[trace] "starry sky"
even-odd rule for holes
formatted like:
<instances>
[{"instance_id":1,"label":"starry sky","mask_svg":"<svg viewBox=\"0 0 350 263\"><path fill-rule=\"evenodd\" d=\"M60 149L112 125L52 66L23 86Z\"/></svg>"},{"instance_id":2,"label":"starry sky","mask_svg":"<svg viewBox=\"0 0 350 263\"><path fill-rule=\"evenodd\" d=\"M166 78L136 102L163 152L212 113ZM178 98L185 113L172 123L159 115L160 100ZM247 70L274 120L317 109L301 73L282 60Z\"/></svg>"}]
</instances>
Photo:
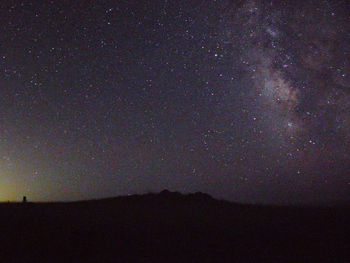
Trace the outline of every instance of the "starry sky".
<instances>
[{"instance_id":1,"label":"starry sky","mask_svg":"<svg viewBox=\"0 0 350 263\"><path fill-rule=\"evenodd\" d=\"M21 199L24 194L31 201L78 200L157 191L164 189L185 192L203 191L217 198L241 202L267 203L290 202L330 202L350 199L350 1L310 0L303 1L271 0L153 0L85 1L81 0L33 1L8 0L0 2L0 201Z\"/></svg>"}]
</instances>

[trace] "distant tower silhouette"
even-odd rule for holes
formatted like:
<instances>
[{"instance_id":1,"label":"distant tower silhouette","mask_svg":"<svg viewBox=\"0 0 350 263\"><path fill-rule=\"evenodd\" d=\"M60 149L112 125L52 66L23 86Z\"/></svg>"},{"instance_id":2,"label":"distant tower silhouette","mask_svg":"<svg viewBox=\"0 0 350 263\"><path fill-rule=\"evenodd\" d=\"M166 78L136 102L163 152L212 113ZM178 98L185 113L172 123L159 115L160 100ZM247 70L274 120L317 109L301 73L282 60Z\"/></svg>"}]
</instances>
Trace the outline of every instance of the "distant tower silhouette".
<instances>
[{"instance_id":1,"label":"distant tower silhouette","mask_svg":"<svg viewBox=\"0 0 350 263\"><path fill-rule=\"evenodd\" d=\"M26 196L23 196L23 201L21 202L26 203L27 201L27 200Z\"/></svg>"}]
</instances>

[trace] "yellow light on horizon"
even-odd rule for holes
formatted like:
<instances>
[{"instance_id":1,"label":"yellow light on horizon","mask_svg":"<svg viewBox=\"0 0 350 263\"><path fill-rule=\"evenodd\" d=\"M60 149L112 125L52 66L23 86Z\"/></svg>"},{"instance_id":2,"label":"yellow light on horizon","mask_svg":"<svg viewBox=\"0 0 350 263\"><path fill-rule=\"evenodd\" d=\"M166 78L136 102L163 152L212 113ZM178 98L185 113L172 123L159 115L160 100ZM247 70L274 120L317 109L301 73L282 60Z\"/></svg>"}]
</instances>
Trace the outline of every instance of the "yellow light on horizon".
<instances>
[{"instance_id":1,"label":"yellow light on horizon","mask_svg":"<svg viewBox=\"0 0 350 263\"><path fill-rule=\"evenodd\" d=\"M1 182L0 185L0 202L6 202L11 201L9 202L19 201L19 193L17 192L15 187L11 184L7 182Z\"/></svg>"}]
</instances>

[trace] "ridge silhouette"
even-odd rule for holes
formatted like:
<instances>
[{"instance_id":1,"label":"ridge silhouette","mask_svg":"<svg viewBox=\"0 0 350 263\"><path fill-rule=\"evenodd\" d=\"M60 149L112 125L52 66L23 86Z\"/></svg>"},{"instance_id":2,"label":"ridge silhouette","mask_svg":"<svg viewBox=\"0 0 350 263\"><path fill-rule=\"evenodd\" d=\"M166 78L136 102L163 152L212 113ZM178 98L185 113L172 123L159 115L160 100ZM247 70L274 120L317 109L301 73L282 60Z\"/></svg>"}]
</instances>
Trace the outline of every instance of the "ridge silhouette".
<instances>
[{"instance_id":1,"label":"ridge silhouette","mask_svg":"<svg viewBox=\"0 0 350 263\"><path fill-rule=\"evenodd\" d=\"M0 254L3 262L345 262L350 252L350 225L350 207L312 207L253 205L247 205L214 199L210 195L200 192L185 194L164 190L158 193L124 196L87 201L52 203L32 203L24 206L19 203L0 204L0 223L2 231L0 238Z\"/></svg>"}]
</instances>

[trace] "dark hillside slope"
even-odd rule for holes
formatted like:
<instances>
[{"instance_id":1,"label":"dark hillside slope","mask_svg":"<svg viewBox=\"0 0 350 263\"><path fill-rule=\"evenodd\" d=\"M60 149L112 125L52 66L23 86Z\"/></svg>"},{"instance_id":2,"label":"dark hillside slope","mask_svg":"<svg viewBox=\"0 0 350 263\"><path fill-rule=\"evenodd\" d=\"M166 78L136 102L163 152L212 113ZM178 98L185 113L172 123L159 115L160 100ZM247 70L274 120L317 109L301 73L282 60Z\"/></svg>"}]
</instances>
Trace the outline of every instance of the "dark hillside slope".
<instances>
[{"instance_id":1,"label":"dark hillside slope","mask_svg":"<svg viewBox=\"0 0 350 263\"><path fill-rule=\"evenodd\" d=\"M219 201L201 193L186 195L164 191L158 194L139 195L81 202L61 203L0 204L0 250L1 262L346 262L350 252L350 211L349 207L286 207L241 205L224 201Z\"/></svg>"}]
</instances>

